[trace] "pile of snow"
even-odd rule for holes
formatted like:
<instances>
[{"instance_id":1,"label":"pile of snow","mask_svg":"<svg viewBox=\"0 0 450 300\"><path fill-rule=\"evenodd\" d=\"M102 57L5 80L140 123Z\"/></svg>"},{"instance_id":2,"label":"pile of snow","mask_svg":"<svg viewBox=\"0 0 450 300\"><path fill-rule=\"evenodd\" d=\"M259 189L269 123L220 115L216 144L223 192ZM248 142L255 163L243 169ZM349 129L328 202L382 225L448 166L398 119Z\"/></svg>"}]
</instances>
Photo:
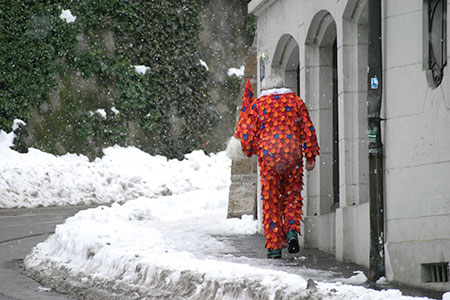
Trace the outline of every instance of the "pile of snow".
<instances>
[{"instance_id":1,"label":"pile of snow","mask_svg":"<svg viewBox=\"0 0 450 300\"><path fill-rule=\"evenodd\" d=\"M63 20L67 22L67 23L71 23L75 22L76 18L77 17L73 16L70 10L62 10L62 11L59 17Z\"/></svg>"},{"instance_id":2,"label":"pile of snow","mask_svg":"<svg viewBox=\"0 0 450 300\"><path fill-rule=\"evenodd\" d=\"M90 163L86 156L71 154L56 156L31 148L27 154L19 153L10 149L14 135L0 130L0 208L95 204L123 203L140 197L155 198L164 195L177 195L211 186L225 188L229 185L229 173L230 161L221 154L207 156L200 150L187 155L184 161L170 160L161 156L151 156L133 147L125 148L111 147L104 150L105 156ZM218 174L214 169L223 170L228 174Z\"/></svg>"},{"instance_id":3,"label":"pile of snow","mask_svg":"<svg viewBox=\"0 0 450 300\"><path fill-rule=\"evenodd\" d=\"M107 115L106 111L104 110L106 109L98 109L95 111L90 111L90 116L92 116L96 114L97 114L103 118L104 119L106 119Z\"/></svg>"},{"instance_id":4,"label":"pile of snow","mask_svg":"<svg viewBox=\"0 0 450 300\"><path fill-rule=\"evenodd\" d=\"M142 65L135 65L134 67L136 72L140 74L145 75L150 69L149 67Z\"/></svg>"},{"instance_id":5,"label":"pile of snow","mask_svg":"<svg viewBox=\"0 0 450 300\"><path fill-rule=\"evenodd\" d=\"M349 278L346 278L340 281L343 283L356 285L363 284L368 280L367 276L361 271L357 271L355 275Z\"/></svg>"},{"instance_id":6,"label":"pile of snow","mask_svg":"<svg viewBox=\"0 0 450 300\"><path fill-rule=\"evenodd\" d=\"M226 219L230 172L230 162L223 152L209 156L198 150L190 154L182 161L151 156L135 148L106 148L104 158L89 162L86 157L75 155L56 156L32 149L26 154L20 154L9 149L13 136L0 131L0 200L3 207L78 204L112 202L111 207L101 206L80 212L57 227L55 233L34 248L24 261L27 274L53 289L74 295L79 299L367 299L420 299L402 296L399 290L377 291L336 282L310 284L301 276L248 263L245 258L229 258L237 251L222 236L256 234L257 223L251 216L245 216L241 219ZM359 282L364 280L362 272L348 281Z\"/></svg>"},{"instance_id":7,"label":"pile of snow","mask_svg":"<svg viewBox=\"0 0 450 300\"><path fill-rule=\"evenodd\" d=\"M238 69L239 68L229 68L227 72L227 75L230 76L235 75L239 77L242 77L244 75L245 67L246 66L242 66Z\"/></svg>"}]
</instances>

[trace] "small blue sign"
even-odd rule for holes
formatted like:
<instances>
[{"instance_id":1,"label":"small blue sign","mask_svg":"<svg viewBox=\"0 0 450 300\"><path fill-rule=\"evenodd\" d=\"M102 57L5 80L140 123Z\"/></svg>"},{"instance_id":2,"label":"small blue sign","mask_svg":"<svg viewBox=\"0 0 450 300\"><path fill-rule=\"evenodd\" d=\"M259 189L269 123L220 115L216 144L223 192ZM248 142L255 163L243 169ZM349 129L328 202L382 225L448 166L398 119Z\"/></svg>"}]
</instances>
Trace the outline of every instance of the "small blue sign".
<instances>
[{"instance_id":1,"label":"small blue sign","mask_svg":"<svg viewBox=\"0 0 450 300\"><path fill-rule=\"evenodd\" d=\"M374 77L372 77L371 80L371 89L378 89L379 84L378 79L376 76Z\"/></svg>"}]
</instances>

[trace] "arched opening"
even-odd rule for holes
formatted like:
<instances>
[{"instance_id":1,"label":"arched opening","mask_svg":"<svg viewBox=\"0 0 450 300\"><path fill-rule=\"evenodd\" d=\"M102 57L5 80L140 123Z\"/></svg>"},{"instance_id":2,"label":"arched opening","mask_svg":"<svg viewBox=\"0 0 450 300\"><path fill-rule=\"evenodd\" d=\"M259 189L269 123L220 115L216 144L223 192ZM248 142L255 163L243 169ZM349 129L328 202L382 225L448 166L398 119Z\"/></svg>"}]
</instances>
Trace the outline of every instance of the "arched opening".
<instances>
[{"instance_id":1,"label":"arched opening","mask_svg":"<svg viewBox=\"0 0 450 300\"><path fill-rule=\"evenodd\" d=\"M339 156L339 134L338 91L337 36L335 20L328 11L322 10L314 17L307 35L305 48L306 98L311 108L311 113L318 129L319 141L321 147L320 162L317 171L308 177L309 186L308 191L308 201L307 214L313 216L322 215L334 211L339 204L340 191Z\"/></svg>"},{"instance_id":2,"label":"arched opening","mask_svg":"<svg viewBox=\"0 0 450 300\"><path fill-rule=\"evenodd\" d=\"M337 28L336 23L330 12L323 10L317 13L312 20L306 36L305 45L305 97L311 117L315 124L321 149L319 158L316 162L315 171L307 173L306 184L305 227L306 233L303 240L305 247L316 247L333 254L335 250L336 235L333 224L333 217L330 213L334 212L340 203L340 152L340 119L338 68L338 51Z\"/></svg>"},{"instance_id":3,"label":"arched opening","mask_svg":"<svg viewBox=\"0 0 450 300\"><path fill-rule=\"evenodd\" d=\"M300 79L299 72L300 68L299 53L299 48L298 44L292 36L288 34L284 34L280 39L277 44L277 45L272 62L271 68L272 73L278 74L284 78L286 87L294 91L299 95L300 89Z\"/></svg>"}]
</instances>

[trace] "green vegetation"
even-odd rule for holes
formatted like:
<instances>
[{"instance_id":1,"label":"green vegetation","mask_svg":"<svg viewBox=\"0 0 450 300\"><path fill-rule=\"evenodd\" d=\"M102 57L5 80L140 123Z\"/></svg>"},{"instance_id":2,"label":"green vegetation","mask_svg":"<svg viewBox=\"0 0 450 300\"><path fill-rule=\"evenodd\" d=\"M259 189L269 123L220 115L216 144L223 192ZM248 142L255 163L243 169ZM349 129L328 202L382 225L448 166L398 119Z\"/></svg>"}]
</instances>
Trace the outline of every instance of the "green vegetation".
<instances>
[{"instance_id":1,"label":"green vegetation","mask_svg":"<svg viewBox=\"0 0 450 300\"><path fill-rule=\"evenodd\" d=\"M0 2L0 113L0 129L10 131L13 119L22 119L27 123L28 145L53 153L75 152L88 155L92 158L101 154L104 147L116 144L123 145L133 144L152 154L161 154L170 157L181 157L184 153L200 148L216 117L207 94L207 71L199 64L198 45L198 35L201 29L198 18L198 13L203 0L139 1L104 0L54 1L23 0ZM68 9L76 19L71 24L60 18L61 11ZM143 65L148 67L146 74L140 74L134 70L134 65ZM106 112L106 117L96 112L100 108Z\"/></svg>"}]
</instances>

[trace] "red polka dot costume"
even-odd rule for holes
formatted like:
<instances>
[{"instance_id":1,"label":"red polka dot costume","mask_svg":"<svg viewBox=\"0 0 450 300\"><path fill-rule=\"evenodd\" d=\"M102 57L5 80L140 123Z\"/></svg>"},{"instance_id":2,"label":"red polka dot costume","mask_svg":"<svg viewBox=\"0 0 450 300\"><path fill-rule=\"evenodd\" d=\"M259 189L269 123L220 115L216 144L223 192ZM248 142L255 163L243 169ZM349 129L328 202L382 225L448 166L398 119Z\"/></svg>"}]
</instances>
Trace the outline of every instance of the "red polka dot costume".
<instances>
[{"instance_id":1,"label":"red polka dot costume","mask_svg":"<svg viewBox=\"0 0 450 300\"><path fill-rule=\"evenodd\" d=\"M319 152L319 148L314 127L311 121L306 105L295 93L286 89L277 91L285 93L264 95L254 101L251 85L247 80L243 98L243 102L237 127L234 137L240 139L242 148L248 157L257 154L261 177L261 195L263 211L263 222L266 239L266 247L269 251L286 247L286 233L292 230L300 233L300 223L302 219L302 196L303 156L308 160L314 161Z\"/></svg>"}]
</instances>

